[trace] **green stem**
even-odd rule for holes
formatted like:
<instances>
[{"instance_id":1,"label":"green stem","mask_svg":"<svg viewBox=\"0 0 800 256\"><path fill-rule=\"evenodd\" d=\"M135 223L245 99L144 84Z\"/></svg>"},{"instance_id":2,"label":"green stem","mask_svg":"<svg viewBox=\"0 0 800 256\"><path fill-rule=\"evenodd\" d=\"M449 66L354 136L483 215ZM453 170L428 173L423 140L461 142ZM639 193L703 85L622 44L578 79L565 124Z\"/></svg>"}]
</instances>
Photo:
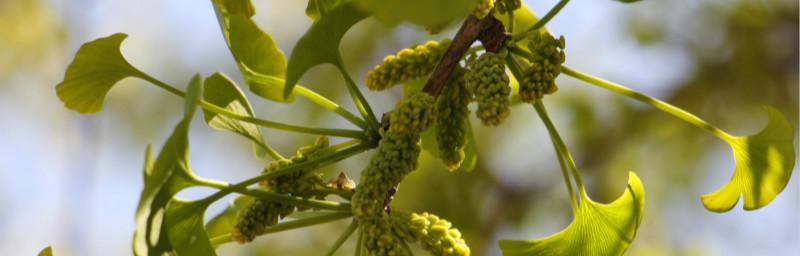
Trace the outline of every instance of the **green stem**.
<instances>
[{"instance_id":1,"label":"green stem","mask_svg":"<svg viewBox=\"0 0 800 256\"><path fill-rule=\"evenodd\" d=\"M363 232L359 231L358 234L357 242L354 254L354 256L362 256L362 249L364 241L364 237Z\"/></svg>"},{"instance_id":2,"label":"green stem","mask_svg":"<svg viewBox=\"0 0 800 256\"><path fill-rule=\"evenodd\" d=\"M515 27L514 10L508 10L508 24L509 24L508 28L508 32L509 34L513 34Z\"/></svg>"},{"instance_id":3,"label":"green stem","mask_svg":"<svg viewBox=\"0 0 800 256\"><path fill-rule=\"evenodd\" d=\"M528 31L532 31L537 30L543 27L566 5L569 1L570 0L561 0L544 16L528 29Z\"/></svg>"},{"instance_id":4,"label":"green stem","mask_svg":"<svg viewBox=\"0 0 800 256\"><path fill-rule=\"evenodd\" d=\"M652 106L711 133L723 140L730 141L735 137L714 126L702 119L682 109L668 103L621 85L581 72L562 65L562 73L583 81L611 91L637 100Z\"/></svg>"},{"instance_id":5,"label":"green stem","mask_svg":"<svg viewBox=\"0 0 800 256\"><path fill-rule=\"evenodd\" d=\"M340 211L350 211L351 207L349 203L345 203L297 197L268 191L249 189L245 188L236 189L234 192L270 201L293 205L325 210ZM213 180L209 180L197 177L192 177L192 180L198 184L198 185L215 188L222 190L229 188L231 185L227 183ZM214 198L213 195L209 198Z\"/></svg>"},{"instance_id":6,"label":"green stem","mask_svg":"<svg viewBox=\"0 0 800 256\"><path fill-rule=\"evenodd\" d=\"M246 187L264 180L290 174L299 171L322 167L350 157L369 149L375 147L375 145L367 144L361 144L333 153L301 163L280 168L274 171L268 172L260 175L240 182L235 184L231 184L224 187L219 187L220 190L208 197L217 200L233 192L237 192L246 190Z\"/></svg>"},{"instance_id":7,"label":"green stem","mask_svg":"<svg viewBox=\"0 0 800 256\"><path fill-rule=\"evenodd\" d=\"M325 254L328 256L332 256L344 243L354 232L357 228L358 224L357 220L353 219L352 221L341 235L335 242L328 252Z\"/></svg>"},{"instance_id":8,"label":"green stem","mask_svg":"<svg viewBox=\"0 0 800 256\"><path fill-rule=\"evenodd\" d=\"M379 126L379 122L376 117L371 107L362 93L352 78L346 70L343 63L341 56L339 56L338 63L335 65L339 70L342 75L345 79L348 90L355 104L359 110L363 118L366 119L369 125L373 132L377 133Z\"/></svg>"},{"instance_id":9,"label":"green stem","mask_svg":"<svg viewBox=\"0 0 800 256\"><path fill-rule=\"evenodd\" d=\"M574 190L570 181L565 164L565 159L568 159L570 163L570 168L572 168L573 175L576 175L575 181L582 190L583 185L571 156L565 146L563 151L561 150L559 145L563 143L560 139L556 130L549 118L540 100L537 103L533 105L541 119L542 119L546 126L550 135L551 140L555 149L564 180L569 193L570 199L574 214L577 210L577 200L574 194ZM509 69L514 77L519 80L522 76L522 72L518 62L510 53L506 58L506 62Z\"/></svg>"},{"instance_id":10,"label":"green stem","mask_svg":"<svg viewBox=\"0 0 800 256\"><path fill-rule=\"evenodd\" d=\"M544 106L540 101L535 102L534 107L535 109L547 128L550 135L552 140L553 139L556 146L556 150L559 151L563 158L565 158L570 168L578 188L581 198L585 198L586 196L585 188L583 183L579 172L573 158L567 148L563 140L560 136L555 127L550 119Z\"/></svg>"},{"instance_id":11,"label":"green stem","mask_svg":"<svg viewBox=\"0 0 800 256\"><path fill-rule=\"evenodd\" d=\"M329 214L284 222L271 226L267 227L263 233L258 236L274 233L316 225L344 219L353 216L349 213L339 212ZM212 246L216 247L226 243L232 242L231 234L225 234L210 239Z\"/></svg>"},{"instance_id":12,"label":"green stem","mask_svg":"<svg viewBox=\"0 0 800 256\"><path fill-rule=\"evenodd\" d=\"M340 129L319 128L294 125L288 124L242 115L217 106L202 100L201 100L199 104L201 108L233 119L275 129L309 134L324 135L362 139L367 139L363 131ZM144 76L143 79L152 83L159 87L164 89L171 93L181 97L185 97L185 93L176 88L149 76Z\"/></svg>"},{"instance_id":13,"label":"green stem","mask_svg":"<svg viewBox=\"0 0 800 256\"><path fill-rule=\"evenodd\" d=\"M295 85L294 92L319 106L332 111L336 113L353 124L363 129L367 128L365 121L337 104L331 100L311 90L300 85ZM254 81L267 84L274 84L276 83L281 84L285 83L281 79L271 76L266 75L253 71L246 67L246 71L245 76L246 76Z\"/></svg>"}]
</instances>

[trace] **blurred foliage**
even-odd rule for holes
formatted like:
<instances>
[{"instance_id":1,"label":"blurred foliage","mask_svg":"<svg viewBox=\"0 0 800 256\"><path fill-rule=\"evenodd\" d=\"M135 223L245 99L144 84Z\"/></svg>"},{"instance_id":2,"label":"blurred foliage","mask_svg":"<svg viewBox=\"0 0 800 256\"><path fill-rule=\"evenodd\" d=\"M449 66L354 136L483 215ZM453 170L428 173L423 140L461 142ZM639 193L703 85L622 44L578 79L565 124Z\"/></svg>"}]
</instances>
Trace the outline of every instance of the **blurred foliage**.
<instances>
[{"instance_id":1,"label":"blurred foliage","mask_svg":"<svg viewBox=\"0 0 800 256\"><path fill-rule=\"evenodd\" d=\"M0 1L0 49L4 49L0 53L0 81L22 67L34 67L47 57L53 54L56 47L64 42L64 29L54 17L50 10L37 0L27 0L25 1Z\"/></svg>"}]
</instances>

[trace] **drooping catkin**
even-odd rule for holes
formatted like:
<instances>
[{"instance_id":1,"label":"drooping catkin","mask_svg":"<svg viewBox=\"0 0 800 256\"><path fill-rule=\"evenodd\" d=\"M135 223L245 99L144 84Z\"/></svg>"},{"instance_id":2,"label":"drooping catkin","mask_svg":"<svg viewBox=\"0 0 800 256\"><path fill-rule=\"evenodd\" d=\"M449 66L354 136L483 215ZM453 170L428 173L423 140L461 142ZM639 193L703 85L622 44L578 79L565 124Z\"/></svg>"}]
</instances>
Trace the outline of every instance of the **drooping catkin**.
<instances>
[{"instance_id":1,"label":"drooping catkin","mask_svg":"<svg viewBox=\"0 0 800 256\"><path fill-rule=\"evenodd\" d=\"M485 126L495 126L500 124L510 115L510 101L509 97L511 90L509 83L509 78L505 71L505 66L502 57L496 53L488 52L483 54L475 60L468 62L468 71L466 77L466 84L468 89L473 93L478 104L478 108L476 114Z\"/></svg>"},{"instance_id":2,"label":"drooping catkin","mask_svg":"<svg viewBox=\"0 0 800 256\"><path fill-rule=\"evenodd\" d=\"M453 74L437 100L437 124L436 137L438 148L440 158L450 171L457 170L460 166L465 157L463 148L466 143L466 128L469 112L468 105L471 99L471 96L465 86L464 71L458 68Z\"/></svg>"},{"instance_id":3,"label":"drooping catkin","mask_svg":"<svg viewBox=\"0 0 800 256\"><path fill-rule=\"evenodd\" d=\"M528 46L532 54L532 58L529 58L530 64L524 71L523 77L520 82L519 94L522 101L530 103L534 103L540 99L546 94L552 94L558 90L555 80L561 71L561 66L565 60L565 55L563 50L565 47L565 40L563 36L557 39L547 32L540 33L535 31L530 37L530 42Z\"/></svg>"},{"instance_id":4,"label":"drooping catkin","mask_svg":"<svg viewBox=\"0 0 800 256\"><path fill-rule=\"evenodd\" d=\"M411 213L396 213L392 214L393 222L398 235L407 241L419 241L423 248L430 252L433 256L466 256L470 255L470 250L458 229L452 227L450 222L435 215L426 212L421 214Z\"/></svg>"},{"instance_id":5,"label":"drooping catkin","mask_svg":"<svg viewBox=\"0 0 800 256\"><path fill-rule=\"evenodd\" d=\"M424 78L430 74L444 54L451 42L450 38L439 41L429 41L423 44L400 50L396 55L390 55L385 58L381 64L377 65L367 73L365 84L370 90L384 90L400 83L415 79Z\"/></svg>"},{"instance_id":6,"label":"drooping catkin","mask_svg":"<svg viewBox=\"0 0 800 256\"><path fill-rule=\"evenodd\" d=\"M432 125L435 120L435 101L432 96L424 93L413 93L403 100L388 117L381 131L383 136L378 145L377 151L372 157L369 163L362 172L360 182L351 198L352 212L362 226L361 231L364 236L366 248L369 255L406 255L410 254L402 245L403 241L394 234L390 220L385 211L386 199L390 192L407 174L416 169L420 151L420 133Z\"/></svg>"},{"instance_id":7,"label":"drooping catkin","mask_svg":"<svg viewBox=\"0 0 800 256\"><path fill-rule=\"evenodd\" d=\"M281 219L299 209L294 206L256 198L251 205L239 212L232 234L233 240L242 243L247 243L264 233L267 227L274 225ZM260 184L264 190L301 197L311 197L314 189L323 186L323 178L321 173L310 172L310 170L300 170L293 173L266 180ZM317 139L314 144L299 148L294 156L288 159L281 159L270 162L265 169L264 173L275 171L292 165L301 163L328 153L334 150L329 145L327 137L322 136Z\"/></svg>"},{"instance_id":8,"label":"drooping catkin","mask_svg":"<svg viewBox=\"0 0 800 256\"><path fill-rule=\"evenodd\" d=\"M390 123L389 132L396 134L407 134L414 133L418 134L428 127L430 127L436 119L436 114L434 106L436 99L432 96L426 93L420 92L414 92L406 97L395 110L390 113Z\"/></svg>"}]
</instances>

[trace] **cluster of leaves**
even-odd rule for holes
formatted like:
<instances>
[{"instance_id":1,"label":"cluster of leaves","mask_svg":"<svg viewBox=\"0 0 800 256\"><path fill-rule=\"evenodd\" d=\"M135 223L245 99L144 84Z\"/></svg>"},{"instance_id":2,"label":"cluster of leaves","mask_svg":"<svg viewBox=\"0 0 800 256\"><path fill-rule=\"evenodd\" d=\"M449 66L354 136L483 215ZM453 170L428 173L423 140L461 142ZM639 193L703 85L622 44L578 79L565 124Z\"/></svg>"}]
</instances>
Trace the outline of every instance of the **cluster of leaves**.
<instances>
[{"instance_id":1,"label":"cluster of leaves","mask_svg":"<svg viewBox=\"0 0 800 256\"><path fill-rule=\"evenodd\" d=\"M119 48L126 34L116 34L86 43L79 50L55 91L67 108L83 113L100 112L106 95L117 82L128 77L143 79L185 100L184 115L153 161L151 147L147 146L144 169L144 187L136 213L133 247L135 255L215 255L214 247L233 240L252 241L254 234L240 240L233 226L219 225L226 219L265 222L256 233L267 234L349 218L354 220L328 252L332 255L356 230L360 231L357 254L364 248L372 255L407 254L406 241L418 241L433 255L469 255L468 247L456 229L435 215L391 215L389 206L394 189L406 174L416 169L420 149L441 157L450 170L471 170L476 159L467 106L473 99L478 102L478 115L486 126L499 125L509 114L511 104L531 104L549 132L571 201L574 221L562 231L539 240L502 240L499 244L505 255L621 255L634 239L643 215L645 190L637 175L631 171L625 192L611 204L595 203L588 197L577 166L548 115L541 96L554 92L556 77L561 73L650 105L709 132L730 144L736 161L733 177L722 189L702 197L702 204L711 211L724 212L733 208L742 195L746 211L766 206L787 185L794 163L793 128L779 112L768 107L768 125L760 133L750 136L733 136L679 108L636 91L564 66L564 39L557 40L543 28L569 1L563 0L539 20L519 1L499 1L502 11L493 12L494 1L352 0L310 0L306 12L314 23L297 42L288 61L269 36L252 21L255 11L249 0L211 0L224 37L250 92L276 103L290 103L299 95L349 121L357 130L308 127L258 118L239 86L223 73L193 77L184 91L155 78L126 61ZM338 45L347 30L370 15L387 22L409 22L429 29L443 26L472 12L477 16L464 22L500 21L512 34L499 50L477 45L453 55L460 33L450 43L431 43L397 54L388 65L403 66L388 73L390 84L417 78L446 74L443 95L406 84L407 97L380 123L344 65ZM232 184L199 177L192 172L188 159L190 123L199 105L209 127L238 134L252 142L257 156L275 160L260 175ZM310 68L325 63L334 65L346 80L346 87L358 111L358 116L328 99L296 83ZM378 149L364 170L354 195L348 178L333 179L330 189L321 189L312 199L306 188L296 192L297 181L311 176L314 189L320 183L319 168L374 148ZM262 135L260 127L308 134L352 138L344 143L302 149L288 161ZM206 224L203 217L209 205L232 193L242 194L227 210ZM174 197L179 191L196 186L215 188L216 192L200 200L188 201ZM265 209L267 204L285 206L276 214L247 217L248 209ZM278 221L276 216L285 217L296 208L315 210L314 214ZM453 70L439 71L440 58L457 58ZM527 84L515 91L509 86L510 77ZM267 184L267 189L249 189L257 183ZM475 60L466 60L463 56L481 53ZM328 195L337 195L343 200L328 200ZM528 28L515 33L514 27ZM524 100L512 101L514 95ZM383 85L370 89L385 89Z\"/></svg>"}]
</instances>

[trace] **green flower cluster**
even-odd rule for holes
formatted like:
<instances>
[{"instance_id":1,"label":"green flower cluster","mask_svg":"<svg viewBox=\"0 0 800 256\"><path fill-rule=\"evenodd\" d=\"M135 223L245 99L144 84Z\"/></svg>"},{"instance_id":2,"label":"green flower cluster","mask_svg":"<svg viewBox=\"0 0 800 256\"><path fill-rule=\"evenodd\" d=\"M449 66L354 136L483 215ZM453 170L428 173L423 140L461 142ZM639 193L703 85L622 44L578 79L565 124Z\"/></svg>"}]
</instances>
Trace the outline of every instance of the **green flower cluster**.
<instances>
[{"instance_id":1,"label":"green flower cluster","mask_svg":"<svg viewBox=\"0 0 800 256\"><path fill-rule=\"evenodd\" d=\"M499 0L497 6L497 11L502 14L519 9L521 6L521 0Z\"/></svg>"},{"instance_id":2,"label":"green flower cluster","mask_svg":"<svg viewBox=\"0 0 800 256\"><path fill-rule=\"evenodd\" d=\"M417 168L418 158L421 151L420 144L420 133L432 125L435 119L435 101L433 97L424 93L413 93L397 106L393 113L389 114L381 130L382 138L378 145L376 154L372 158L362 174L359 184L351 199L353 213L361 225L361 231L365 239L365 246L369 255L411 255L402 245L403 241L397 237L392 229L391 220L385 212L385 207L389 193L406 175Z\"/></svg>"},{"instance_id":3,"label":"green flower cluster","mask_svg":"<svg viewBox=\"0 0 800 256\"><path fill-rule=\"evenodd\" d=\"M411 253L403 244L404 242L402 238L398 237L395 233L391 218L387 214L382 214L382 216L360 220L359 222L362 234L365 238L364 242L364 246L368 255L383 256L389 255L396 256L402 256L411 255Z\"/></svg>"},{"instance_id":4,"label":"green flower cluster","mask_svg":"<svg viewBox=\"0 0 800 256\"><path fill-rule=\"evenodd\" d=\"M436 118L435 108L433 107L436 100L433 96L423 92L414 92L406 97L406 100L401 101L397 107L390 114L390 124L389 131L390 133L399 134L420 133L428 127L430 127Z\"/></svg>"},{"instance_id":5,"label":"green flower cluster","mask_svg":"<svg viewBox=\"0 0 800 256\"><path fill-rule=\"evenodd\" d=\"M429 251L433 256L466 256L470 255L470 249L457 229L453 228L450 222L435 215L426 212L421 214L411 213L396 213L392 215L397 232L405 241L419 241L423 248Z\"/></svg>"},{"instance_id":6,"label":"green flower cluster","mask_svg":"<svg viewBox=\"0 0 800 256\"><path fill-rule=\"evenodd\" d=\"M494 6L495 0L478 0L478 2L474 9L473 8L472 14L476 16L478 19L482 19L486 17L491 11Z\"/></svg>"},{"instance_id":7,"label":"green flower cluster","mask_svg":"<svg viewBox=\"0 0 800 256\"><path fill-rule=\"evenodd\" d=\"M438 63L451 43L451 39L445 39L441 41L429 41L424 44L400 50L396 55L390 55L383 59L383 63L375 66L372 70L368 71L365 83L368 88L372 90L382 90L387 89L396 84L405 82L414 79L422 78L430 74Z\"/></svg>"},{"instance_id":8,"label":"green flower cluster","mask_svg":"<svg viewBox=\"0 0 800 256\"><path fill-rule=\"evenodd\" d=\"M530 35L530 42L528 46L532 54L530 60L530 66L525 69L522 80L520 81L519 94L522 101L530 103L533 103L540 99L546 94L552 94L558 90L555 80L561 71L561 65L565 60L565 55L563 50L565 47L565 40L563 36L557 39L547 32L541 33L535 32Z\"/></svg>"},{"instance_id":9,"label":"green flower cluster","mask_svg":"<svg viewBox=\"0 0 800 256\"><path fill-rule=\"evenodd\" d=\"M468 66L469 70L466 76L466 84L468 89L473 93L478 104L477 116L485 126L496 126L503 122L510 114L510 101L509 97L511 89L509 85L509 78L505 71L505 66L502 58L498 53L486 52L476 59L468 62Z\"/></svg>"},{"instance_id":10,"label":"green flower cluster","mask_svg":"<svg viewBox=\"0 0 800 256\"><path fill-rule=\"evenodd\" d=\"M240 243L244 243L249 242L265 232L267 227L274 225L281 219L294 212L297 208L293 205L289 205L261 199L255 199L249 207L242 210L239 214L232 233L232 239ZM286 175L267 180L261 183L262 188L269 191L303 197L310 197L315 188L323 186L323 176L321 173L309 172L306 170L302 170ZM331 152L333 149L329 147L329 142L327 137L322 136L317 139L313 145L304 146L298 149L296 153L292 158L276 160L269 163L264 172L271 172L294 164L298 164Z\"/></svg>"},{"instance_id":11,"label":"green flower cluster","mask_svg":"<svg viewBox=\"0 0 800 256\"><path fill-rule=\"evenodd\" d=\"M436 138L438 146L439 156L450 171L454 171L459 168L465 156L463 149L466 142L466 128L469 112L468 105L471 100L471 96L465 86L464 73L463 69L456 69L452 75L437 101L437 123Z\"/></svg>"}]
</instances>

